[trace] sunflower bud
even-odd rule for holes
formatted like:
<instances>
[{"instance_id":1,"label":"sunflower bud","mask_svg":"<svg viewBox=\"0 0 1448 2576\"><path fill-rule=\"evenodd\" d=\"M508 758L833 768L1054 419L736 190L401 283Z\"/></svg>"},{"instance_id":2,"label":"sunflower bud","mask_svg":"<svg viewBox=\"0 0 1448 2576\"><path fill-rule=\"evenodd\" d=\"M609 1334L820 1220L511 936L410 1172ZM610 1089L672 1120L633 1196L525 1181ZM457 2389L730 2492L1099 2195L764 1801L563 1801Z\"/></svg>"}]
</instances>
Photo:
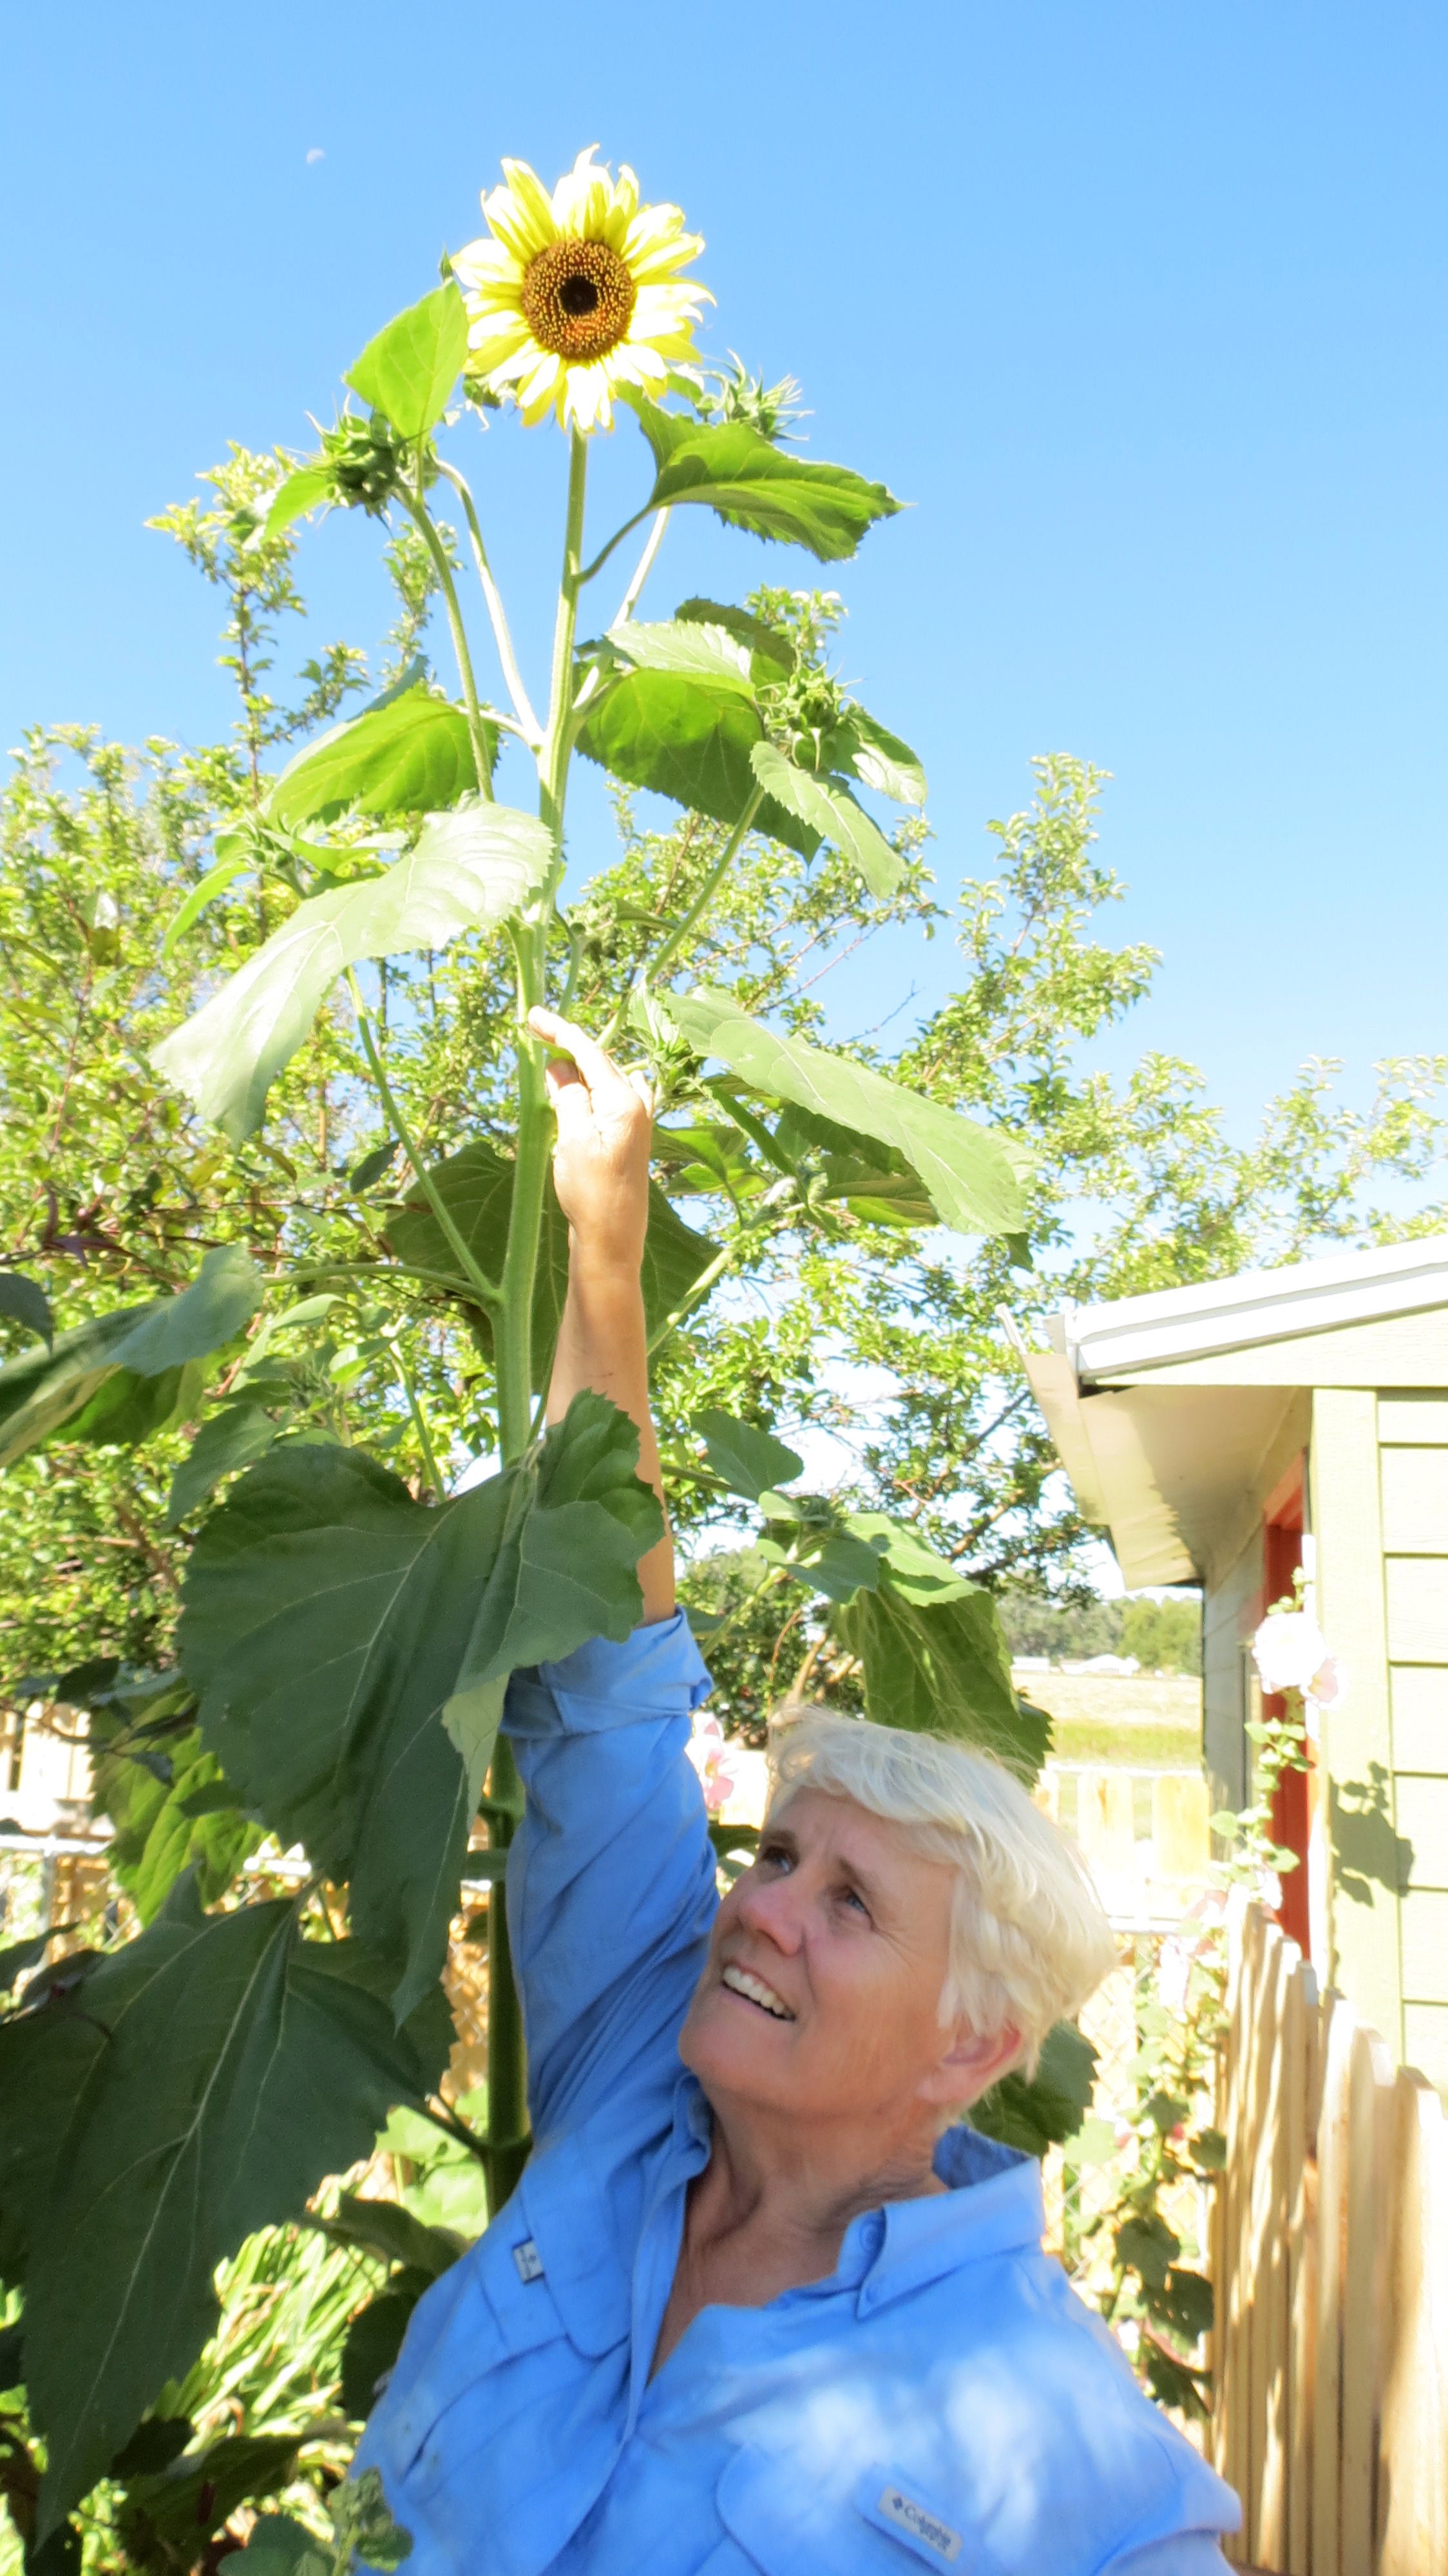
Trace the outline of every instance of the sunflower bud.
<instances>
[{"instance_id":1,"label":"sunflower bud","mask_svg":"<svg viewBox=\"0 0 1448 2576\"><path fill-rule=\"evenodd\" d=\"M331 429L322 431L320 459L331 479L333 504L340 507L362 506L370 515L381 515L401 487L410 452L381 413L375 411L365 420L345 411ZM435 469L425 477L429 482L435 479Z\"/></svg>"}]
</instances>

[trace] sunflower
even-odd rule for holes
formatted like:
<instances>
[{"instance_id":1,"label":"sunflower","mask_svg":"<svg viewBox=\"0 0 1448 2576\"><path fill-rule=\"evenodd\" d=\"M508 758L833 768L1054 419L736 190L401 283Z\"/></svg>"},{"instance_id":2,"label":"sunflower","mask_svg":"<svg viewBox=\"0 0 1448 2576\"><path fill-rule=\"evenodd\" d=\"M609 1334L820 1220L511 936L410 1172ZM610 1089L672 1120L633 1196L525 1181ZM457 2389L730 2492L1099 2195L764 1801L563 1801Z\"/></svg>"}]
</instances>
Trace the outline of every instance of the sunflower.
<instances>
[{"instance_id":1,"label":"sunflower","mask_svg":"<svg viewBox=\"0 0 1448 2576\"><path fill-rule=\"evenodd\" d=\"M636 175L625 165L617 178L595 164L590 146L550 195L528 164L504 160L505 183L482 198L490 233L461 250L450 262L464 294L470 325L469 377L493 395L511 391L525 422L536 423L549 411L585 433L612 426L612 398L621 384L660 392L673 369L694 357L692 331L708 291L678 274L704 248L700 238L684 232L682 212L673 205L640 206Z\"/></svg>"}]
</instances>

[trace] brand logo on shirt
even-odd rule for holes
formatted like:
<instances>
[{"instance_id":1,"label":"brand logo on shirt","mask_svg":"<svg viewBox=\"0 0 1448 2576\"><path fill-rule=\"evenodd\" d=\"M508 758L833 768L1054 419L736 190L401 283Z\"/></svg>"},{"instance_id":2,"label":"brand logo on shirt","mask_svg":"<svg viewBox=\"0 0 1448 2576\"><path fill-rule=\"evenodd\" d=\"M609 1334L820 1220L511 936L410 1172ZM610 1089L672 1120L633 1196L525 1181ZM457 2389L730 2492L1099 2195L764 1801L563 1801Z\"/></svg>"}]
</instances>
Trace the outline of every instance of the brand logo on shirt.
<instances>
[{"instance_id":1,"label":"brand logo on shirt","mask_svg":"<svg viewBox=\"0 0 1448 2576\"><path fill-rule=\"evenodd\" d=\"M879 2495L877 2510L885 2518L946 2563L952 2563L958 2558L962 2547L962 2536L935 2514L905 2494L898 2485L888 2483Z\"/></svg>"},{"instance_id":2,"label":"brand logo on shirt","mask_svg":"<svg viewBox=\"0 0 1448 2576\"><path fill-rule=\"evenodd\" d=\"M526 2285L544 2278L545 2268L535 2241L530 2237L513 2247L513 2257L520 2281Z\"/></svg>"}]
</instances>

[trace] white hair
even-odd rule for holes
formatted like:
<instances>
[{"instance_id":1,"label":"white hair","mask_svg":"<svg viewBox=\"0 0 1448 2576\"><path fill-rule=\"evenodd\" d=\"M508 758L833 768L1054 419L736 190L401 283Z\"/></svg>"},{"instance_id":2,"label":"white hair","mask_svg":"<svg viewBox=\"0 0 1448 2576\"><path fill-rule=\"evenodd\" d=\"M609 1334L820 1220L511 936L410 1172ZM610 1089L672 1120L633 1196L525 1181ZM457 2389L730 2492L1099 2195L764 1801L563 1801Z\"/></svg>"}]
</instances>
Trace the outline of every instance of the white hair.
<instances>
[{"instance_id":1,"label":"white hair","mask_svg":"<svg viewBox=\"0 0 1448 2576\"><path fill-rule=\"evenodd\" d=\"M1073 2018L1117 1959L1114 1941L1089 1876L1074 1850L1009 1770L987 1752L939 1735L896 1729L821 1708L777 1715L770 1732L770 1820L805 1785L852 1801L871 1814L904 1827L917 1850L956 1871L948 1971L939 2006L942 2025L963 2021L980 2037L1015 2028L1023 2043L1015 2063L1033 2073L1044 2036L1058 2020Z\"/></svg>"}]
</instances>

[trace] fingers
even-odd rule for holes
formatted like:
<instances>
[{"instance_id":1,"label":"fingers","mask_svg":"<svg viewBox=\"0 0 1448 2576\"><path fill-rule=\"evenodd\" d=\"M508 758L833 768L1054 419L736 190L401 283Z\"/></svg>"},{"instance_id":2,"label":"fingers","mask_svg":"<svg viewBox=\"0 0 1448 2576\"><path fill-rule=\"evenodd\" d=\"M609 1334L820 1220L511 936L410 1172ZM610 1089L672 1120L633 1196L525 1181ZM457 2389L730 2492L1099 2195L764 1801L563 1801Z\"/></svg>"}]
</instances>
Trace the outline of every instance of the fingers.
<instances>
[{"instance_id":1,"label":"fingers","mask_svg":"<svg viewBox=\"0 0 1448 2576\"><path fill-rule=\"evenodd\" d=\"M558 1144L565 1148L572 1143L582 1143L595 1133L595 1121L591 1093L587 1085L573 1067L569 1066L557 1077L549 1068L549 1093L555 1117Z\"/></svg>"},{"instance_id":2,"label":"fingers","mask_svg":"<svg viewBox=\"0 0 1448 2576\"><path fill-rule=\"evenodd\" d=\"M542 1006L533 1006L528 1015L528 1027L549 1046L570 1057L597 1102L618 1104L620 1094L631 1093L651 1109L652 1103L646 1084L623 1074L603 1048L586 1031ZM562 1068L549 1067L550 1076L561 1078Z\"/></svg>"},{"instance_id":3,"label":"fingers","mask_svg":"<svg viewBox=\"0 0 1448 2576\"><path fill-rule=\"evenodd\" d=\"M568 1088L575 1088L587 1093L587 1087L575 1063L568 1056L550 1055L545 1061L543 1070L545 1083L550 1099L555 1102L560 1092Z\"/></svg>"}]
</instances>

